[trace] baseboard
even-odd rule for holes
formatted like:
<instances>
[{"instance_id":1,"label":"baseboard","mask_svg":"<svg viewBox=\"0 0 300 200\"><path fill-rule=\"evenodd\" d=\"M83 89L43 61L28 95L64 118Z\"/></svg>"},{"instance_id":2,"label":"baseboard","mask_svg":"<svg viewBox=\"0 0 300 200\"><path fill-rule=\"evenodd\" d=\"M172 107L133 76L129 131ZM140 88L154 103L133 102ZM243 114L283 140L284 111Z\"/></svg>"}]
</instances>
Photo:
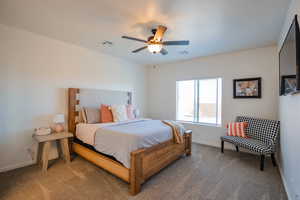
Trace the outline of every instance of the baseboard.
<instances>
[{"instance_id":1,"label":"baseboard","mask_svg":"<svg viewBox=\"0 0 300 200\"><path fill-rule=\"evenodd\" d=\"M19 163L11 165L10 165L0 168L0 172L4 172L12 170L23 167L35 164L35 161L31 160L27 160L29 161L26 161Z\"/></svg>"},{"instance_id":2,"label":"baseboard","mask_svg":"<svg viewBox=\"0 0 300 200\"><path fill-rule=\"evenodd\" d=\"M284 187L288 198L288 200L293 200L293 199L290 192L289 191L287 183L282 170L281 164L278 162L277 161L279 171L283 184Z\"/></svg>"},{"instance_id":3,"label":"baseboard","mask_svg":"<svg viewBox=\"0 0 300 200\"><path fill-rule=\"evenodd\" d=\"M193 141L191 142L196 143L201 145L210 146L212 147L221 148L221 143L208 142L198 141ZM227 150L231 150L235 151L235 146L234 148L233 144L227 143L224 144L224 149ZM239 150L243 152L248 152L248 151L241 149Z\"/></svg>"},{"instance_id":4,"label":"baseboard","mask_svg":"<svg viewBox=\"0 0 300 200\"><path fill-rule=\"evenodd\" d=\"M193 141L191 142L196 143L202 145L214 147L219 147L220 149L220 144L218 145L215 143L208 142L204 142L200 141L202 142L197 141Z\"/></svg>"}]
</instances>

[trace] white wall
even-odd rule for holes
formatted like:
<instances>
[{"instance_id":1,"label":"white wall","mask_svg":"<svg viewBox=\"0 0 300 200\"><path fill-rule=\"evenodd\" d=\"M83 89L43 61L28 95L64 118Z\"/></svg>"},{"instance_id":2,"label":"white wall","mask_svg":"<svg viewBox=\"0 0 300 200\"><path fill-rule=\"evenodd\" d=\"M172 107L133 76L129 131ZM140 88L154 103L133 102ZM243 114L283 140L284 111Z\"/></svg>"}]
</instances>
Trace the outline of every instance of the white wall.
<instances>
[{"instance_id":1,"label":"white wall","mask_svg":"<svg viewBox=\"0 0 300 200\"><path fill-rule=\"evenodd\" d=\"M144 66L140 66L108 55L102 54L45 37L21 30L1 25L0 26L0 118L0 171L11 169L32 163L31 157L27 151L31 146L33 141L31 137L34 128L49 125L54 114L61 113L67 113L67 88L71 87L88 88L96 88L118 90L133 91L133 103L137 105L144 115L146 106L146 70Z\"/></svg>"},{"instance_id":2,"label":"white wall","mask_svg":"<svg viewBox=\"0 0 300 200\"><path fill-rule=\"evenodd\" d=\"M300 142L300 125L299 121L300 117L300 95L287 96L280 97L279 104L279 116L281 123L281 137L280 141L281 145L280 156L281 171L285 185L288 195L291 200L300 200L300 174L299 170L300 162L299 148ZM298 20L300 20L299 16L300 14L300 0L292 0L286 19L282 32L281 36L279 40L278 51L280 49L287 32L295 14L298 14Z\"/></svg>"},{"instance_id":3,"label":"white wall","mask_svg":"<svg viewBox=\"0 0 300 200\"><path fill-rule=\"evenodd\" d=\"M277 55L277 49L276 46L261 48L200 58L187 61L161 65L156 67L148 66L148 93L148 116L160 119L176 119L176 86L175 82L178 80L214 77L223 77L222 112L222 123L224 128L226 123L234 120L237 115L244 115L272 119L277 119L277 104L278 94L276 70L278 66ZM262 77L262 99L233 99L233 79L244 78L249 78L252 77ZM186 124L186 127L193 129L193 141L209 145L220 146L220 136L225 134L223 127L212 127Z\"/></svg>"}]
</instances>

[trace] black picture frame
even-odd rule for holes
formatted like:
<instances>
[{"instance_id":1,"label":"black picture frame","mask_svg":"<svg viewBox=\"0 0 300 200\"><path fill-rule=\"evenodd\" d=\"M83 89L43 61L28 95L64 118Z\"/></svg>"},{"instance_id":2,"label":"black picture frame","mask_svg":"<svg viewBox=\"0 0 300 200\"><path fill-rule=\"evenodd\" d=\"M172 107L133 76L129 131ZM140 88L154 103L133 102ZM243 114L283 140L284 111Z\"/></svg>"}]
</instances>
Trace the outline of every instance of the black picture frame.
<instances>
[{"instance_id":1,"label":"black picture frame","mask_svg":"<svg viewBox=\"0 0 300 200\"><path fill-rule=\"evenodd\" d=\"M300 30L298 20L298 15L295 15L293 20L286 35L280 50L279 53L279 96L283 96L291 94L295 94L300 92ZM293 30L292 28L295 28L295 35L296 55L296 73L295 75L285 75L281 73L283 67L281 62L283 54L282 53L286 45L288 38ZM293 92L288 93L284 93L286 90L285 86L283 85L282 84L285 79L290 79L294 77L292 76L295 76L296 80L296 84L295 89L297 89Z\"/></svg>"},{"instance_id":2,"label":"black picture frame","mask_svg":"<svg viewBox=\"0 0 300 200\"><path fill-rule=\"evenodd\" d=\"M233 82L233 98L243 98L241 99L250 98L261 98L261 77L256 77L254 78L250 78L238 79L234 79ZM241 94L243 92L239 92L236 90L241 89L237 88L237 84L239 83L243 84L243 81L245 85L247 81L249 85L249 82L254 82L252 81L257 81L257 86L255 87L257 91L255 95ZM251 88L248 89L251 90ZM255 92L255 89L254 90Z\"/></svg>"},{"instance_id":3,"label":"black picture frame","mask_svg":"<svg viewBox=\"0 0 300 200\"><path fill-rule=\"evenodd\" d=\"M285 76L281 76L281 89L280 91L281 95L287 95L296 93L297 78L296 75L287 75Z\"/></svg>"}]
</instances>

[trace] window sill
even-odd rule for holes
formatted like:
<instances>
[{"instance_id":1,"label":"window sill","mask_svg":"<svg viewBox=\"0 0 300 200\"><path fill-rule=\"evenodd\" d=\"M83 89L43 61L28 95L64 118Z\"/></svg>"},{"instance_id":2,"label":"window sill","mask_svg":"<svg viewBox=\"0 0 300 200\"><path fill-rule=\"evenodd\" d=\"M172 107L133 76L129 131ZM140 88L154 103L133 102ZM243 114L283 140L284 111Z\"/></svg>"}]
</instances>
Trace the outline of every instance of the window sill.
<instances>
[{"instance_id":1,"label":"window sill","mask_svg":"<svg viewBox=\"0 0 300 200\"><path fill-rule=\"evenodd\" d=\"M221 127L223 126L220 124L213 124L205 123L193 122L185 121L175 120L177 121L184 124L188 124L200 126L216 127L220 128Z\"/></svg>"}]
</instances>

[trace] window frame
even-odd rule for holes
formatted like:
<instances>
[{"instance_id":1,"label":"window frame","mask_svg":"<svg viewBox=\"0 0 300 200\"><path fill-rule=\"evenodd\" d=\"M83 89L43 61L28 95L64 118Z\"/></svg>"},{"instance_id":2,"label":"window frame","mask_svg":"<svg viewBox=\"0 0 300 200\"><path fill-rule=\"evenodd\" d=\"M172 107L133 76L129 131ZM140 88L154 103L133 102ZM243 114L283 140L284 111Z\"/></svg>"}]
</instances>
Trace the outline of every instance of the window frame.
<instances>
[{"instance_id":1,"label":"window frame","mask_svg":"<svg viewBox=\"0 0 300 200\"><path fill-rule=\"evenodd\" d=\"M190 79L176 80L176 121L189 124L193 124L202 126L221 127L222 127L222 95L223 83L223 79L220 77L210 77L206 78L200 78ZM203 80L213 80L217 80L216 97L216 123L211 123L199 122L199 100L198 102L199 96L199 89L200 81ZM179 97L178 88L178 83L182 81L195 81L194 94L194 116L193 121L178 120L178 101ZM219 87L221 83L221 88L219 88ZM221 93L221 96L218 94ZM219 116L219 112L221 112L220 114Z\"/></svg>"}]
</instances>

